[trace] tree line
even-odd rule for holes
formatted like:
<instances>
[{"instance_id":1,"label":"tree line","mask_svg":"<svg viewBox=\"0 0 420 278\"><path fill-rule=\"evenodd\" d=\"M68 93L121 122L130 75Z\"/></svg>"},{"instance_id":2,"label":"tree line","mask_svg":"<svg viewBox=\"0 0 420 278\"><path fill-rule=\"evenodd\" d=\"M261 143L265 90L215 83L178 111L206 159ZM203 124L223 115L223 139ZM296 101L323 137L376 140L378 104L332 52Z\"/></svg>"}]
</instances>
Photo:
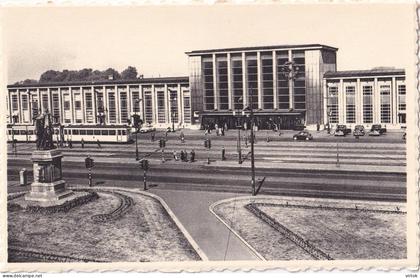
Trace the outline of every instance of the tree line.
<instances>
[{"instance_id":1,"label":"tree line","mask_svg":"<svg viewBox=\"0 0 420 278\"><path fill-rule=\"evenodd\" d=\"M87 68L80 70L65 70L61 71L53 70L49 70L41 74L39 80L31 79L25 79L25 80L16 82L15 85L19 85L21 84L25 85L30 84L47 83L81 81L93 81L116 80L133 80L143 78L143 75L139 75L136 67L129 66L120 73L116 70L112 68L109 68L103 71L98 70L94 70Z\"/></svg>"}]
</instances>

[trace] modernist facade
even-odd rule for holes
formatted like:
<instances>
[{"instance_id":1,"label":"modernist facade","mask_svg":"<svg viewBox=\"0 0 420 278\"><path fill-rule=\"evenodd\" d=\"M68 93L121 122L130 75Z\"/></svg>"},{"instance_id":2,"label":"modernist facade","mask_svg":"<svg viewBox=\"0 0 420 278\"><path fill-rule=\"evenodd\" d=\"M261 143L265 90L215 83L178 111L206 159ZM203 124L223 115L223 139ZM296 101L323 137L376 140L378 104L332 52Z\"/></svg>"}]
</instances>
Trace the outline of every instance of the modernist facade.
<instances>
[{"instance_id":1,"label":"modernist facade","mask_svg":"<svg viewBox=\"0 0 420 278\"><path fill-rule=\"evenodd\" d=\"M189 86L187 77L173 77L169 78L148 78L130 81L116 80L111 80L99 82L88 82L28 85L9 85L7 98L8 122L18 124L33 124L33 116L46 111L50 111L56 123L60 123L64 125L77 124L95 125L99 124L116 125L127 124L134 114L140 115L144 122L160 127L168 126L174 122L176 126L189 126L191 122L191 111Z\"/></svg>"},{"instance_id":2,"label":"modernist facade","mask_svg":"<svg viewBox=\"0 0 420 278\"><path fill-rule=\"evenodd\" d=\"M406 125L406 95L405 72L403 69L374 69L372 70L350 71L327 72L324 76L325 95L324 96L327 100L324 104L324 115L325 121L334 124L344 124L351 125L361 124L369 127L370 125L379 123L391 128L399 128Z\"/></svg>"},{"instance_id":3,"label":"modernist facade","mask_svg":"<svg viewBox=\"0 0 420 278\"><path fill-rule=\"evenodd\" d=\"M251 102L257 121L257 125L261 128L268 128L267 123L276 123L282 128L292 128L297 124L313 125L323 122L324 109L323 102L323 76L325 72L336 71L336 56L337 48L318 44L310 44L306 45L283 45L259 47L200 50L188 52L190 73L190 86L193 111L198 111L200 119L193 119L206 125L223 124L227 123L231 127L235 126L234 111L249 106Z\"/></svg>"},{"instance_id":4,"label":"modernist facade","mask_svg":"<svg viewBox=\"0 0 420 278\"><path fill-rule=\"evenodd\" d=\"M250 118L243 117L245 108L253 108L257 126L261 129L271 128L275 125L282 129L291 129L298 125L304 125L309 129L325 124L369 125L374 124L385 124L389 128L399 128L405 125L406 117L406 100L405 72L401 69L380 69L356 71L337 71L337 48L319 44L308 44L304 45L288 45L187 51L189 62L189 77L148 78L133 80L109 80L105 81L25 85L9 85L6 98L8 114L8 123L15 124L32 125L34 116L47 110L51 112L56 122L65 125L94 125L99 124L116 125L127 124L134 114L139 114L143 121L158 127L169 127L174 122L176 127L201 128L217 124L234 128L247 122Z\"/></svg>"}]
</instances>

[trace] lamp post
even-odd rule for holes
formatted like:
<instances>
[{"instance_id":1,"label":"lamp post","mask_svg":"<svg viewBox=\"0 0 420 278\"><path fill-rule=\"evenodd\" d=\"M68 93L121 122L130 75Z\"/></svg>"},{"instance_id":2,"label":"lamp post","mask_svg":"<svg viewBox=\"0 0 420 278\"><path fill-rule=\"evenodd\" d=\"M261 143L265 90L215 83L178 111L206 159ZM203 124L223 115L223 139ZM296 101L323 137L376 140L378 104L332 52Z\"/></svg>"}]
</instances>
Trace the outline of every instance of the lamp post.
<instances>
[{"instance_id":1,"label":"lamp post","mask_svg":"<svg viewBox=\"0 0 420 278\"><path fill-rule=\"evenodd\" d=\"M253 88L250 88L250 92L249 97L250 101L248 102L250 103L249 107L250 111L251 129L250 133L251 137L250 142L251 140L251 177L252 195L254 196L256 195L255 184L255 168L254 149L254 124L253 105L253 97L252 99L253 93Z\"/></svg>"},{"instance_id":2,"label":"lamp post","mask_svg":"<svg viewBox=\"0 0 420 278\"><path fill-rule=\"evenodd\" d=\"M134 121L134 126L136 130L135 134L136 134L135 138L136 146L136 159L138 162L139 158L138 141L139 123L139 121L137 113L137 109L135 109L135 115L133 123ZM143 100L141 99L140 99L136 98L135 101L139 109L139 103Z\"/></svg>"},{"instance_id":3,"label":"lamp post","mask_svg":"<svg viewBox=\"0 0 420 278\"><path fill-rule=\"evenodd\" d=\"M238 108L238 109L237 122L238 135L237 144L238 160L238 164L242 164L242 160L241 145L241 138L240 129L241 131L240 117L241 109ZM242 101L242 97L240 97L237 101L238 107L239 107L240 102ZM235 111L234 112L235 114Z\"/></svg>"},{"instance_id":4,"label":"lamp post","mask_svg":"<svg viewBox=\"0 0 420 278\"><path fill-rule=\"evenodd\" d=\"M175 128L174 127L175 121L174 116L175 118L175 113L174 104L176 103L177 99L176 95L175 97L171 98L171 114L172 128L172 132L175 132Z\"/></svg>"}]
</instances>

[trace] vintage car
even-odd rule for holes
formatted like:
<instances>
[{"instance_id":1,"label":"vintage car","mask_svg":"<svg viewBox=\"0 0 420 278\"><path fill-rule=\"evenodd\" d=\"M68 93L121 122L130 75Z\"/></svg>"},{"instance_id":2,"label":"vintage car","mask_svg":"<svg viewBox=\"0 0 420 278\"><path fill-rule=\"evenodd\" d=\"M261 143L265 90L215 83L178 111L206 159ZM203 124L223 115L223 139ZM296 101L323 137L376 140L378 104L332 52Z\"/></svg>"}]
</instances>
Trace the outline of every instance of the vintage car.
<instances>
[{"instance_id":1,"label":"vintage car","mask_svg":"<svg viewBox=\"0 0 420 278\"><path fill-rule=\"evenodd\" d=\"M298 134L293 135L293 140L306 140L306 141L314 139L313 138L312 136L309 132L305 131L301 131L297 133Z\"/></svg>"},{"instance_id":2,"label":"vintage car","mask_svg":"<svg viewBox=\"0 0 420 278\"><path fill-rule=\"evenodd\" d=\"M356 125L354 129L353 134L355 136L364 136L365 134L365 130L363 125Z\"/></svg>"},{"instance_id":3,"label":"vintage car","mask_svg":"<svg viewBox=\"0 0 420 278\"><path fill-rule=\"evenodd\" d=\"M370 133L374 133L372 132L377 131L374 136L377 136L376 133L379 132L379 135L383 135L381 134L386 133L386 127L383 127L379 124L373 124L371 127Z\"/></svg>"},{"instance_id":4,"label":"vintage car","mask_svg":"<svg viewBox=\"0 0 420 278\"><path fill-rule=\"evenodd\" d=\"M346 125L337 125L334 135L337 136L344 136L351 133L351 129L346 127Z\"/></svg>"},{"instance_id":5,"label":"vintage car","mask_svg":"<svg viewBox=\"0 0 420 278\"><path fill-rule=\"evenodd\" d=\"M156 130L152 125L148 124L140 128L139 132L141 133L145 133L152 132Z\"/></svg>"}]
</instances>

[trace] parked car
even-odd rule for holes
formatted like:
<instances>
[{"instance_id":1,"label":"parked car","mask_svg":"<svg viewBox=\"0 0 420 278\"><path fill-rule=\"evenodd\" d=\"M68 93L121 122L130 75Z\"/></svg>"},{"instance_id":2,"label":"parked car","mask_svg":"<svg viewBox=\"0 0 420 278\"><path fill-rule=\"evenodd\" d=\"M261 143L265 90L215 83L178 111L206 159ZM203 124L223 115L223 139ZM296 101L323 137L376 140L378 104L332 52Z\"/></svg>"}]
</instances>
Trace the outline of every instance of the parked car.
<instances>
[{"instance_id":1,"label":"parked car","mask_svg":"<svg viewBox=\"0 0 420 278\"><path fill-rule=\"evenodd\" d=\"M364 136L365 134L365 130L363 125L356 125L354 129L353 134L355 136Z\"/></svg>"},{"instance_id":2,"label":"parked car","mask_svg":"<svg viewBox=\"0 0 420 278\"><path fill-rule=\"evenodd\" d=\"M140 133L145 133L152 132L156 130L152 125L148 124L140 128Z\"/></svg>"},{"instance_id":3,"label":"parked car","mask_svg":"<svg viewBox=\"0 0 420 278\"><path fill-rule=\"evenodd\" d=\"M334 135L337 136L344 136L351 133L351 129L346 127L346 125L337 125Z\"/></svg>"},{"instance_id":4,"label":"parked car","mask_svg":"<svg viewBox=\"0 0 420 278\"><path fill-rule=\"evenodd\" d=\"M293 140L306 140L306 141L314 139L313 138L312 136L309 132L305 131L301 131L299 132L293 136Z\"/></svg>"},{"instance_id":5,"label":"parked car","mask_svg":"<svg viewBox=\"0 0 420 278\"><path fill-rule=\"evenodd\" d=\"M382 134L379 129L373 129L375 130L372 130L369 132L369 136L380 136Z\"/></svg>"},{"instance_id":6,"label":"parked car","mask_svg":"<svg viewBox=\"0 0 420 278\"><path fill-rule=\"evenodd\" d=\"M386 133L386 127L383 127L379 124L376 124L372 125L370 132L372 133L374 131L378 131L380 134L378 135L382 135L384 133Z\"/></svg>"}]
</instances>

